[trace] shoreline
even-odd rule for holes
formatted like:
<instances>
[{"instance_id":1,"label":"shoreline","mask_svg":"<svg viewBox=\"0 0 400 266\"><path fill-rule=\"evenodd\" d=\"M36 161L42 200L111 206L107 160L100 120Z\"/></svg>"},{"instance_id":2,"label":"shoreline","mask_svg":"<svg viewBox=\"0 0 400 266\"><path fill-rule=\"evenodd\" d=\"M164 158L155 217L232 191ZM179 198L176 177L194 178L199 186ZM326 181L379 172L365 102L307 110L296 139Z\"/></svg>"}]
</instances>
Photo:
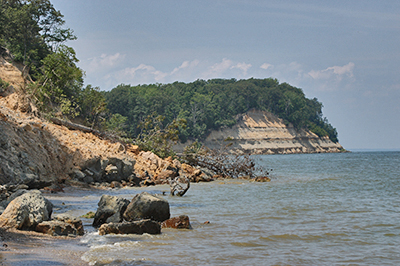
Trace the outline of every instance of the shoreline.
<instances>
[{"instance_id":1,"label":"shoreline","mask_svg":"<svg viewBox=\"0 0 400 266\"><path fill-rule=\"evenodd\" d=\"M89 264L81 259L82 255L88 250L88 247L79 243L81 237L71 238L50 236L40 233L29 231L19 231L15 229L5 230L0 228L0 238L2 243L0 256L0 265L70 265L74 266L89 265Z\"/></svg>"}]
</instances>

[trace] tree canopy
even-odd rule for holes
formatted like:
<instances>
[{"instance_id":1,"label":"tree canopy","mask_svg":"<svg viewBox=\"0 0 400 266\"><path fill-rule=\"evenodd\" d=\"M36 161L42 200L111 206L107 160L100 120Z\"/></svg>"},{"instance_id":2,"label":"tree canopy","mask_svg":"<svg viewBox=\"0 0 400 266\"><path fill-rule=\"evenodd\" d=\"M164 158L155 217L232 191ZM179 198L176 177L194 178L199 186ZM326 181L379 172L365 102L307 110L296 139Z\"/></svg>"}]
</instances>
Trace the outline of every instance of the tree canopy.
<instances>
[{"instance_id":1,"label":"tree canopy","mask_svg":"<svg viewBox=\"0 0 400 266\"><path fill-rule=\"evenodd\" d=\"M58 47L66 41L76 39L71 29L62 27L65 22L61 13L55 9L49 0L0 0L0 44L10 50L13 55L15 60L22 62L31 69L31 73L35 73L37 67L41 65L41 61L52 52L56 51Z\"/></svg>"}]
</instances>

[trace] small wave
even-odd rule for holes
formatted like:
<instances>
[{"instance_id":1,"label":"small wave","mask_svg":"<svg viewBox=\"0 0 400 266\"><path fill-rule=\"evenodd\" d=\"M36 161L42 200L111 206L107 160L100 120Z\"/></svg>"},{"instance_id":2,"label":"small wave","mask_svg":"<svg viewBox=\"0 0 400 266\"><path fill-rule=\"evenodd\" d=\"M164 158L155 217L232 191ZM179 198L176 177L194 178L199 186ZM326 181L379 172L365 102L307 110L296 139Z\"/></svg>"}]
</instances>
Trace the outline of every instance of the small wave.
<instances>
[{"instance_id":1,"label":"small wave","mask_svg":"<svg viewBox=\"0 0 400 266\"><path fill-rule=\"evenodd\" d=\"M232 242L231 245L239 247L258 247L265 246L264 244L260 244L252 242Z\"/></svg>"},{"instance_id":2,"label":"small wave","mask_svg":"<svg viewBox=\"0 0 400 266\"><path fill-rule=\"evenodd\" d=\"M266 237L261 237L258 239L263 240L271 241L288 240L301 240L301 237L297 236L299 235L291 234L283 234L281 235L273 235Z\"/></svg>"}]
</instances>

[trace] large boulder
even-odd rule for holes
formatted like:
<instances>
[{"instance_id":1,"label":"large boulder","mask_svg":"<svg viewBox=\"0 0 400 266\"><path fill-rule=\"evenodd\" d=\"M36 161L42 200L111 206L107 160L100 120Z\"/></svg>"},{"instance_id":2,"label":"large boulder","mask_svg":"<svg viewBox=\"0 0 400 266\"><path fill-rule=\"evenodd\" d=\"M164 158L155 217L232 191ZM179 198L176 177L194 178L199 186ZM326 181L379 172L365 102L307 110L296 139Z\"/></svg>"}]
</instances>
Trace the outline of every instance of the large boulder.
<instances>
[{"instance_id":1,"label":"large boulder","mask_svg":"<svg viewBox=\"0 0 400 266\"><path fill-rule=\"evenodd\" d=\"M125 213L124 211L123 218L127 221L132 221L144 219L150 219L155 221L162 222L170 218L170 209L168 201L164 199L154 196L146 192L142 192L141 194L137 194L132 200L127 207Z\"/></svg>"},{"instance_id":2,"label":"large boulder","mask_svg":"<svg viewBox=\"0 0 400 266\"><path fill-rule=\"evenodd\" d=\"M152 234L160 234L161 232L161 226L159 223L149 219L145 220L131 222L115 223L113 223L103 224L99 229L99 235L114 234L145 234L143 233Z\"/></svg>"},{"instance_id":3,"label":"large boulder","mask_svg":"<svg viewBox=\"0 0 400 266\"><path fill-rule=\"evenodd\" d=\"M105 223L118 223L123 221L123 215L129 203L129 200L122 198L117 196L103 195L100 200L98 204L98 208L95 215L93 223L93 227L98 227Z\"/></svg>"},{"instance_id":4,"label":"large boulder","mask_svg":"<svg viewBox=\"0 0 400 266\"><path fill-rule=\"evenodd\" d=\"M57 215L54 220L41 222L36 226L35 231L47 234L54 236L76 236L80 235L80 236L84 234L84 229L81 220L77 218L66 215Z\"/></svg>"},{"instance_id":5,"label":"large boulder","mask_svg":"<svg viewBox=\"0 0 400 266\"><path fill-rule=\"evenodd\" d=\"M29 229L34 229L40 223L44 221L50 220L51 215L53 207L52 203L48 199L44 198L41 192L37 190L33 190L25 193L11 201L8 205L4 212L0 216L0 226L26 230Z\"/></svg>"}]
</instances>

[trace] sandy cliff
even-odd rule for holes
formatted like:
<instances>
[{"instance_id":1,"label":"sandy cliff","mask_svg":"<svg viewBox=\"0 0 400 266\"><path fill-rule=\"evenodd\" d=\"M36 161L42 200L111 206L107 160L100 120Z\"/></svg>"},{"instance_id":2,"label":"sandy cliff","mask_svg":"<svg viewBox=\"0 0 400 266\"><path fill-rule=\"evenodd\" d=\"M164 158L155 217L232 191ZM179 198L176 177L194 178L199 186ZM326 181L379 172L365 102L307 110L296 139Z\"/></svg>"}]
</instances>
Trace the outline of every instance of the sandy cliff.
<instances>
[{"instance_id":1,"label":"sandy cliff","mask_svg":"<svg viewBox=\"0 0 400 266\"><path fill-rule=\"evenodd\" d=\"M238 122L234 127L212 132L207 138L204 143L208 148L219 148L223 145L230 144L229 148L233 151L239 153L264 154L278 154L301 153L315 153L338 152L342 151L343 147L338 143L333 143L328 137L324 138L320 138L315 134L307 130L297 130L290 126L286 126L282 120L269 112L258 111L254 110L246 113L238 117Z\"/></svg>"}]
</instances>

